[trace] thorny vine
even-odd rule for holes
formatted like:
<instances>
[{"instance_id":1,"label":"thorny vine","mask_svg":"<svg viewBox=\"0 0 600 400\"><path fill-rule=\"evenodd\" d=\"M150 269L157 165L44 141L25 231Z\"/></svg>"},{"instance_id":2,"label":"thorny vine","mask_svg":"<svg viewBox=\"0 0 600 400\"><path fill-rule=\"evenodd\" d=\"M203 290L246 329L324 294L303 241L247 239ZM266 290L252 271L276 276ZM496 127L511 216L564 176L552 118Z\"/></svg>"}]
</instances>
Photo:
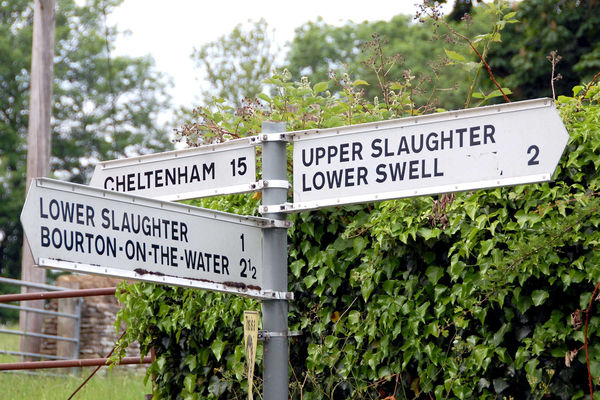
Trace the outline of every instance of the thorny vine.
<instances>
[{"instance_id":1,"label":"thorny vine","mask_svg":"<svg viewBox=\"0 0 600 400\"><path fill-rule=\"evenodd\" d=\"M474 43L470 38L454 29L443 17L443 14L438 6L425 3L420 6L420 10L417 12L416 17L420 22L424 22L424 17L429 17L438 26L443 25L450 33L452 35L465 41L471 49L477 56L486 69L492 81L504 98L507 103L510 103L510 100L500 84L497 81L490 66L484 57L487 50L487 45L483 54L477 49ZM470 93L466 105L468 106L470 99ZM465 16L468 20L468 15Z\"/></svg>"}]
</instances>

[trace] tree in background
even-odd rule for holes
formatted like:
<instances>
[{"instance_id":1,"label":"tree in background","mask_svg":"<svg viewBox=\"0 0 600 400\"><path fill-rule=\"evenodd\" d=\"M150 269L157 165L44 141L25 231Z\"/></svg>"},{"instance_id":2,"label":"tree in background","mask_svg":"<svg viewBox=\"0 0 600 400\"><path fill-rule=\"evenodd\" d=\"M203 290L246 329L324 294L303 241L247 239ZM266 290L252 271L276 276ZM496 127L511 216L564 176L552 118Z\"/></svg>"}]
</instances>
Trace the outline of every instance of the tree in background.
<instances>
[{"instance_id":1,"label":"tree in background","mask_svg":"<svg viewBox=\"0 0 600 400\"><path fill-rule=\"evenodd\" d=\"M505 78L506 85L512 88L516 99L540 98L550 96L551 65L546 59L550 52L556 50L563 60L557 65L557 72L563 77L555 82L557 94L570 95L571 88L585 81L589 81L600 68L600 0L567 0L558 2L551 0L526 0L517 3L515 18L522 23L507 26L503 34L503 44L492 49L489 61L497 75Z\"/></svg>"},{"instance_id":2,"label":"tree in background","mask_svg":"<svg viewBox=\"0 0 600 400\"><path fill-rule=\"evenodd\" d=\"M448 15L449 20L457 22L461 21L465 14L471 14L475 5L473 0L455 0L452 10ZM447 3L447 0L438 0L437 3ZM477 0L477 3L480 3L484 0ZM425 3L432 3L426 0Z\"/></svg>"},{"instance_id":3,"label":"tree in background","mask_svg":"<svg viewBox=\"0 0 600 400\"><path fill-rule=\"evenodd\" d=\"M85 183L92 170L94 160L105 160L165 150L171 148L166 128L157 123L158 115L169 107L169 99L165 91L166 85L164 75L154 69L154 61L149 57L136 58L112 55L113 45L118 33L117 28L106 25L106 16L123 0L92 0L82 7L77 6L73 0L65 0L59 3L59 13L57 17L57 54L54 116L56 120L53 132L52 170L74 182Z\"/></svg>"},{"instance_id":4,"label":"tree in background","mask_svg":"<svg viewBox=\"0 0 600 400\"><path fill-rule=\"evenodd\" d=\"M456 86L457 82L464 80L463 66L445 68L449 63L444 50L455 43L441 43L435 40L439 35L431 21L416 23L411 16L397 15L389 21L365 22L358 24L350 22L340 27L327 24L320 20L308 23L297 29L287 57L287 65L293 76L306 75L312 82L327 81L331 71L358 76L372 85L362 87L367 98L384 95L394 88L403 88L409 90L421 102L428 102L447 109L463 108L467 88ZM483 35L493 18L483 13L477 18L473 18L469 24L452 24L456 30L470 36Z\"/></svg>"},{"instance_id":5,"label":"tree in background","mask_svg":"<svg viewBox=\"0 0 600 400\"><path fill-rule=\"evenodd\" d=\"M342 71L370 82L375 82L374 65L363 55L364 45L370 41L375 32L386 43L382 56L390 59L397 57L395 63L387 71L389 85L403 82L404 71L417 78L413 83L424 93L434 93L438 106L446 109L463 108L467 87L456 87L454 83L462 81L466 73L474 83L474 90L487 96L495 90L478 58L471 52L468 43L454 35L446 35L446 44L434 39L442 34L430 21L420 24L413 23L410 17L399 15L388 21L368 22L357 24L350 22L338 28L318 20L306 24L297 30L287 57L288 68L294 76L306 75L313 82L328 80L330 71ZM556 67L562 78L555 81L557 94L568 94L572 87L590 79L600 66L600 0L585 1L573 0L558 2L551 0L525 0L511 5L514 15L509 17L522 23L501 22L497 26L502 32L502 42L492 36L486 58L501 85L512 88L514 100L551 96L550 82L552 68L546 57L555 49L563 60ZM450 16L439 19L457 32L469 37L476 46L480 45L491 22L489 8L469 0L456 2ZM364 88L367 96L371 98L381 91L379 87L370 86ZM457 65L451 68L441 68L448 62Z\"/></svg>"},{"instance_id":6,"label":"tree in background","mask_svg":"<svg viewBox=\"0 0 600 400\"><path fill-rule=\"evenodd\" d=\"M307 76L313 82L327 81L330 77L330 71L340 71L346 69L347 73L356 75L361 73L361 65L355 62L360 52L360 45L371 39L372 30L370 23L366 22L358 24L351 22L339 27L327 24L320 17L313 21L308 22L296 29L287 57L286 64L292 76Z\"/></svg>"},{"instance_id":7,"label":"tree in background","mask_svg":"<svg viewBox=\"0 0 600 400\"><path fill-rule=\"evenodd\" d=\"M28 109L27 95L29 70L31 64L32 20L32 9L25 0L17 0L1 4L0 12L0 266L2 275L18 276L20 267L21 231L18 217L24 196L25 164L26 151L24 134L27 128L27 118L24 110ZM28 26L24 27L24 20Z\"/></svg>"},{"instance_id":8,"label":"tree in background","mask_svg":"<svg viewBox=\"0 0 600 400\"><path fill-rule=\"evenodd\" d=\"M107 27L105 23L106 16L122 0L92 0L81 6L70 0L59 0L56 17L56 32L54 102L52 136L52 169L60 178L82 183L88 179L94 161L115 158L171 148L166 129L156 122L158 114L168 107L164 77L154 69L152 60L148 58L116 57L111 54L116 33L116 27ZM22 244L22 230L18 219L25 194L26 138L27 130L33 11L29 2L24 0L8 0L3 2L0 13L0 275L18 277L20 269L20 251Z\"/></svg>"},{"instance_id":9,"label":"tree in background","mask_svg":"<svg viewBox=\"0 0 600 400\"><path fill-rule=\"evenodd\" d=\"M253 22L250 29L246 31L241 24L237 25L230 34L221 37L217 40L204 45L194 51L191 57L196 61L196 65L206 73L206 80L211 84L210 88L203 90L201 94L204 102L210 102L213 97L221 98L231 106L240 107L244 98L254 99L263 89L262 80L268 77L274 64L275 57L267 23L262 19L257 22Z\"/></svg>"}]
</instances>

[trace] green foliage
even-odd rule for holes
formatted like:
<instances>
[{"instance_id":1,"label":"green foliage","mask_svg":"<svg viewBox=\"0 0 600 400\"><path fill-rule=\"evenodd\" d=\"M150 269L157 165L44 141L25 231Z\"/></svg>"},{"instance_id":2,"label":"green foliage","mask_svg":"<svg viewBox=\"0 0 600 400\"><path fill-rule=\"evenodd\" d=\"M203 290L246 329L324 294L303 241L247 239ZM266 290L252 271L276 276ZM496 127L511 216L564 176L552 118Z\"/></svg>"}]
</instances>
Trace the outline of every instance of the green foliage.
<instances>
[{"instance_id":1,"label":"green foliage","mask_svg":"<svg viewBox=\"0 0 600 400\"><path fill-rule=\"evenodd\" d=\"M555 49L562 58L555 71L563 77L555 83L557 94L569 95L572 87L590 80L594 74L600 70L600 32L597 28L600 24L600 2L596 0L581 1L577 0L558 1L548 0L527 0L519 2L515 5L515 18L522 23L507 26L503 34L503 45L495 47L490 53L490 63L499 77L505 77L506 84L512 88L515 93L515 99L524 99L550 96L551 65L546 58Z\"/></svg>"},{"instance_id":2,"label":"green foliage","mask_svg":"<svg viewBox=\"0 0 600 400\"><path fill-rule=\"evenodd\" d=\"M106 14L121 3L117 0L91 0L81 6L72 0L59 0L57 5L54 79L54 95L51 170L62 179L83 183L87 180L96 161L167 149L171 147L166 130L155 122L158 114L168 106L163 76L155 71L151 60L146 58L116 57L111 54L117 28L105 25ZM20 273L20 253L22 245L22 232L18 218L25 194L26 140L29 100L29 73L31 66L33 3L19 0L2 1L0 12L0 275L18 277Z\"/></svg>"},{"instance_id":3,"label":"green foliage","mask_svg":"<svg viewBox=\"0 0 600 400\"><path fill-rule=\"evenodd\" d=\"M287 57L287 67L294 76L307 76L312 82L327 81L333 73L340 76L346 73L353 79L359 77L372 84L361 88L365 93L365 97L374 102L374 97L379 96L379 100L385 102L387 90L402 87L419 103L446 109L463 108L469 86L456 84L464 81L464 68L468 67L475 74L479 59L454 38L448 38L447 44L438 39L445 33L436 29L433 20L424 17L421 23L413 23L411 16L397 15L388 21L366 22L359 24L349 22L340 27L329 25L318 19L297 29ZM469 37L486 34L493 17L490 13L476 12L467 24L448 23L451 28ZM451 61L444 49L453 50L456 45L471 65L445 68Z\"/></svg>"},{"instance_id":4,"label":"green foliage","mask_svg":"<svg viewBox=\"0 0 600 400\"><path fill-rule=\"evenodd\" d=\"M591 375L596 382L600 376L599 308L591 293L599 279L599 210L600 86L596 84L580 99L587 87L574 87L574 96L560 96L557 105L571 138L551 183L537 184L317 210L290 215L294 224L288 235L289 290L296 295L290 305L289 328L303 333L290 339L290 397L296 399L413 399L582 398L587 391L587 371L583 347L585 310L592 303L588 329ZM121 346L139 339L143 352L155 348L158 357L148 373L155 376L155 394L162 399L245 398L247 389L243 355L242 310L259 308L256 302L238 297L135 283L119 296L125 306L118 319L129 327ZM415 115L429 105L410 90L411 79L382 81L376 67L395 63L376 36L365 50L368 57L385 55L381 64L372 63L373 79L355 79L351 73L294 81L286 69L264 81L272 90L237 110L220 100L196 110L195 119L179 132L189 145L257 134L263 120L286 121L289 130L323 128ZM238 195L195 201L196 205L244 214L255 214L258 195ZM481 46L495 42L502 21L512 21L512 11L497 12L492 35L480 37ZM472 54L448 47L445 55L459 63L468 62ZM369 101L364 88L377 88L384 101ZM261 371L263 357L259 354L256 371ZM255 376L256 390L260 394L261 380ZM492 94L479 89L484 98Z\"/></svg>"},{"instance_id":5,"label":"green foliage","mask_svg":"<svg viewBox=\"0 0 600 400\"><path fill-rule=\"evenodd\" d=\"M477 8L478 14L486 15L493 18L492 30L486 33L475 35L472 39L460 32L442 18L436 18L435 8L432 12L434 21L438 29L444 27L448 38L453 38L462 43L462 53L470 55L465 57L460 53L453 50L444 49L451 64L459 64L465 72L470 82L464 108L470 107L472 99L480 99L477 106L485 104L488 100L500 97L508 98L507 96L512 93L510 89L501 87L487 64L488 53L492 46L502 42L502 37L501 33L508 24L514 24L518 22L514 17L516 13L505 2L496 1ZM471 23L473 16L464 17L465 23ZM476 62L472 61L474 52L477 57ZM486 79L481 78L483 74ZM483 89L489 87L493 89ZM455 47L459 47L458 43Z\"/></svg>"},{"instance_id":6,"label":"green foliage","mask_svg":"<svg viewBox=\"0 0 600 400\"><path fill-rule=\"evenodd\" d=\"M202 92L203 102L209 102L213 97L224 99L230 105L240 107L244 98L252 99L262 91L261 81L270 75L275 57L267 24L262 18L260 21L252 23L251 29L246 32L241 24L237 25L231 33L196 49L192 55L197 64L206 74L206 80L211 84L211 88Z\"/></svg>"},{"instance_id":7,"label":"green foliage","mask_svg":"<svg viewBox=\"0 0 600 400\"><path fill-rule=\"evenodd\" d=\"M576 97L560 97L559 108L571 137L564 156L554 176L556 182L432 197L425 197L306 212L289 216L295 226L289 230L289 256L290 288L297 298L290 304L289 328L303 333L290 341L291 398L375 398L393 395L397 398L541 398L545 396L568 399L587 389L582 327L570 325L571 313L587 307L595 282L600 280L598 199L597 150L600 146L600 87L591 88L584 103ZM149 372L156 376L156 392L162 398L245 398L242 311L259 307L254 301L232 296L136 284L120 297L126 306L120 317L130 328L123 344L139 339L145 352L154 346L158 359ZM252 133L263 119L287 120L290 130L381 119L389 114L386 107L369 104L348 84L336 95L327 94L325 83L291 82L286 71L267 80L279 95L262 99L266 103L241 122L234 113L219 113L219 125L233 136ZM258 196L240 195L199 201L198 205L251 215L256 209ZM595 341L600 324L595 304L589 326L591 360L600 358L600 347ZM600 371L594 360L591 371L596 379ZM572 362L565 366L565 355L572 354Z\"/></svg>"},{"instance_id":8,"label":"green foliage","mask_svg":"<svg viewBox=\"0 0 600 400\"><path fill-rule=\"evenodd\" d=\"M136 58L111 54L118 32L116 27L107 26L106 15L120 4L122 0L89 0L82 7L70 0L64 0L59 3L56 27L56 53L58 61L55 65L54 105L53 117L57 120L53 127L52 160L51 170L61 178L84 184L91 174L95 161L112 159L166 150L172 147L165 128L156 122L157 116L169 106L164 75L155 70L153 60L148 57Z\"/></svg>"},{"instance_id":9,"label":"green foliage","mask_svg":"<svg viewBox=\"0 0 600 400\"><path fill-rule=\"evenodd\" d=\"M0 274L4 275L17 276L20 266L19 257L22 240L22 232L18 221L18 217L24 196L24 169L25 152L23 135L27 126L27 115L21 111L27 108L28 71L31 64L30 50L32 38L31 22L32 13L27 0L3 3L0 9L0 198Z\"/></svg>"}]
</instances>

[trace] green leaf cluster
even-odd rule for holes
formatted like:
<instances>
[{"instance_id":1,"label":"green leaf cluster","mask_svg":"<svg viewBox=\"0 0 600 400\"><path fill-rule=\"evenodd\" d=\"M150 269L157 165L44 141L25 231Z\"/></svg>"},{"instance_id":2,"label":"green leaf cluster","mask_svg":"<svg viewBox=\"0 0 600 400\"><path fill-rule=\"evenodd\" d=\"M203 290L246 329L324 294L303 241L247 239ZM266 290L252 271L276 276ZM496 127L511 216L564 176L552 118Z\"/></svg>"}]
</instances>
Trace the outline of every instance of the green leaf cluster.
<instances>
[{"instance_id":1,"label":"green leaf cluster","mask_svg":"<svg viewBox=\"0 0 600 400\"><path fill-rule=\"evenodd\" d=\"M270 75L275 56L272 41L272 35L265 20L261 19L246 26L239 24L229 33L212 42L203 45L194 51L191 56L197 66L206 74L206 80L211 84L211 89L203 89L201 94L205 102L214 97L223 99L230 105L240 107L245 99L252 99L262 91L261 81Z\"/></svg>"},{"instance_id":2,"label":"green leaf cluster","mask_svg":"<svg viewBox=\"0 0 600 400\"><path fill-rule=\"evenodd\" d=\"M591 79L600 70L600 31L596 28L600 23L600 3L596 1L588 1L568 0L557 2L553 0L527 0L518 2L518 6L514 8L514 18L521 23L507 25L503 32L502 45L491 48L489 61L498 77L502 78L506 85L513 89L515 99L523 99L550 96L552 92L549 86L552 68L547 56L554 50L563 58L556 66L554 75L561 77L554 82L556 94L568 95L573 87Z\"/></svg>"}]
</instances>

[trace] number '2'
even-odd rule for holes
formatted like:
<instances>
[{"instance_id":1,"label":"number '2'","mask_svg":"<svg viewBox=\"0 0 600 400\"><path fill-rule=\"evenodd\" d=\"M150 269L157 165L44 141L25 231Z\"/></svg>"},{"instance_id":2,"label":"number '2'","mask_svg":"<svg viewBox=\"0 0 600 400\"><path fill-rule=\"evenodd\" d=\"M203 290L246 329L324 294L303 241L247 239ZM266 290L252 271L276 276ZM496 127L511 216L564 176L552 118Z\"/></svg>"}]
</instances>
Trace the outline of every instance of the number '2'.
<instances>
[{"instance_id":1,"label":"number '2'","mask_svg":"<svg viewBox=\"0 0 600 400\"><path fill-rule=\"evenodd\" d=\"M527 155L532 154L532 155L528 162L528 165L539 165L539 160L537 159L539 155L539 147L536 145L531 145L527 150Z\"/></svg>"}]
</instances>

